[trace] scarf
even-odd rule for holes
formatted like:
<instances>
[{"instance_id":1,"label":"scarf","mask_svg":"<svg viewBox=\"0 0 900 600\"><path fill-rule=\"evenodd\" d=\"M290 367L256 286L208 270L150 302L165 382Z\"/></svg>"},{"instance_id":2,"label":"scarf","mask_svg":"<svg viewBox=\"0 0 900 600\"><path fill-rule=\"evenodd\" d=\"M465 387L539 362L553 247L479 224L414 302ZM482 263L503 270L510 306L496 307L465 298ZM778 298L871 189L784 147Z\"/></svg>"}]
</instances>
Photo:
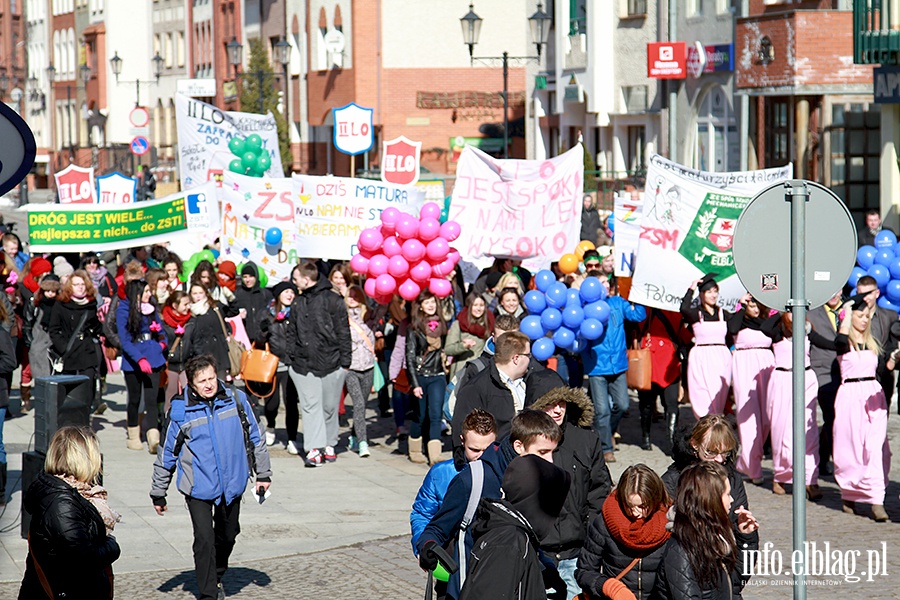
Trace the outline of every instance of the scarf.
<instances>
[{"instance_id":1,"label":"scarf","mask_svg":"<svg viewBox=\"0 0 900 600\"><path fill-rule=\"evenodd\" d=\"M442 348L442 339L439 333L440 327L440 321L436 318L429 320L426 326L427 334L426 332L427 348L428 346L427 352L431 352L440 351Z\"/></svg>"},{"instance_id":2,"label":"scarf","mask_svg":"<svg viewBox=\"0 0 900 600\"><path fill-rule=\"evenodd\" d=\"M156 309L154 305L150 303L141 303L141 313L145 316L154 314Z\"/></svg>"},{"instance_id":3,"label":"scarf","mask_svg":"<svg viewBox=\"0 0 900 600\"><path fill-rule=\"evenodd\" d=\"M207 299L205 298L198 302L191 303L190 307L190 311L193 316L200 316L206 314L210 309L210 307Z\"/></svg>"},{"instance_id":4,"label":"scarf","mask_svg":"<svg viewBox=\"0 0 900 600\"><path fill-rule=\"evenodd\" d=\"M180 326L183 327L191 317L191 312L184 315L178 313L169 305L163 307L163 312L162 316L165 323L171 327L176 328Z\"/></svg>"},{"instance_id":5,"label":"scarf","mask_svg":"<svg viewBox=\"0 0 900 600\"><path fill-rule=\"evenodd\" d=\"M79 298L73 295L71 297L71 301L78 305L79 305L83 306L87 304L89 300L87 296L86 295Z\"/></svg>"},{"instance_id":6,"label":"scarf","mask_svg":"<svg viewBox=\"0 0 900 600\"><path fill-rule=\"evenodd\" d=\"M276 300L271 300L268 305L268 310L270 314L274 317L276 321L280 321L289 318L291 309L291 306L285 306L279 311L275 311Z\"/></svg>"},{"instance_id":7,"label":"scarf","mask_svg":"<svg viewBox=\"0 0 900 600\"><path fill-rule=\"evenodd\" d=\"M470 321L468 306L459 313L458 318L460 329L463 333L468 333L482 339L486 339L490 334L494 327L494 315L485 309L485 313L484 317L487 325L482 325Z\"/></svg>"},{"instance_id":8,"label":"scarf","mask_svg":"<svg viewBox=\"0 0 900 600\"><path fill-rule=\"evenodd\" d=\"M92 273L88 273L93 284L95 288L99 289L104 280L108 272L106 268L101 265L97 270Z\"/></svg>"},{"instance_id":9,"label":"scarf","mask_svg":"<svg viewBox=\"0 0 900 600\"><path fill-rule=\"evenodd\" d=\"M666 528L667 519L665 510L659 509L655 511L649 520L641 519L632 520L623 513L614 493L608 496L602 507L603 517L611 536L631 550L644 551L649 552L659 547L668 540L670 533Z\"/></svg>"},{"instance_id":10,"label":"scarf","mask_svg":"<svg viewBox=\"0 0 900 600\"><path fill-rule=\"evenodd\" d=\"M72 487L86 500L92 504L99 514L105 524L108 534L112 532L115 525L122 520L122 515L110 507L108 503L108 493L102 486L90 484L80 481L69 475L55 475Z\"/></svg>"}]
</instances>

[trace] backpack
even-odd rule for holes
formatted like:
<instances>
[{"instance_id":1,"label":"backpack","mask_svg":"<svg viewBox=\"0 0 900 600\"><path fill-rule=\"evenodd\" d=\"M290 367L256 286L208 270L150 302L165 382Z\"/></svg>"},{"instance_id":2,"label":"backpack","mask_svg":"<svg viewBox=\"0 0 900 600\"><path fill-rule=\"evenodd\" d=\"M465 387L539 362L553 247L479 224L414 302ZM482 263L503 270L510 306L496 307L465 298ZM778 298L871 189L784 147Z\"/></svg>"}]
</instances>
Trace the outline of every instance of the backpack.
<instances>
[{"instance_id":1,"label":"backpack","mask_svg":"<svg viewBox=\"0 0 900 600\"><path fill-rule=\"evenodd\" d=\"M473 377L486 368L488 362L491 357L483 354L478 357L467 362L463 368L458 371L447 385L445 389L445 400L444 405L448 407L449 415L444 415L451 420L455 408L456 398L459 387ZM481 360L483 356L485 360Z\"/></svg>"},{"instance_id":2,"label":"backpack","mask_svg":"<svg viewBox=\"0 0 900 600\"><path fill-rule=\"evenodd\" d=\"M461 590L465 581L467 569L467 555L465 545L466 530L472 522L483 492L484 470L484 466L480 459L469 463L470 470L472 477L472 486L464 515L459 527L458 537L456 542L459 567L460 588Z\"/></svg>"}]
</instances>

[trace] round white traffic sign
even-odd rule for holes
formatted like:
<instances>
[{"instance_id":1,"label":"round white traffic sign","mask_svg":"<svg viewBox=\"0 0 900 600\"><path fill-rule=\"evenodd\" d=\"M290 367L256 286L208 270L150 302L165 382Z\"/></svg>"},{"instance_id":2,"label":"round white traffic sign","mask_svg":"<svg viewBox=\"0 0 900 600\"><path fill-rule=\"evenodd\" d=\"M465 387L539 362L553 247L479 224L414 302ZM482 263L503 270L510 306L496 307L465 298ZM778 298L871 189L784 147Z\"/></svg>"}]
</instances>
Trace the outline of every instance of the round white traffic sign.
<instances>
[{"instance_id":1,"label":"round white traffic sign","mask_svg":"<svg viewBox=\"0 0 900 600\"><path fill-rule=\"evenodd\" d=\"M146 108L138 106L132 109L129 116L130 122L134 127L145 127L149 124L150 118L149 112Z\"/></svg>"}]
</instances>

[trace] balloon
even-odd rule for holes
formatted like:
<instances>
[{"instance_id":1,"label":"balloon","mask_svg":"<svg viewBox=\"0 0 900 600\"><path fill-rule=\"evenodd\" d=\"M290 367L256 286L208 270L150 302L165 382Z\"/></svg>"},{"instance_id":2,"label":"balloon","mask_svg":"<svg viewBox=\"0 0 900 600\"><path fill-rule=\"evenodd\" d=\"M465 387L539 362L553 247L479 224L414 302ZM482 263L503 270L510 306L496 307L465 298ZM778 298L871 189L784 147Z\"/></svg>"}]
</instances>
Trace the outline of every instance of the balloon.
<instances>
[{"instance_id":1,"label":"balloon","mask_svg":"<svg viewBox=\"0 0 900 600\"><path fill-rule=\"evenodd\" d=\"M576 255L569 253L561 256L558 263L560 271L565 274L571 274L578 270L579 261Z\"/></svg>"},{"instance_id":2,"label":"balloon","mask_svg":"<svg viewBox=\"0 0 900 600\"><path fill-rule=\"evenodd\" d=\"M396 229L396 224L400 217L401 213L399 210L393 207L390 207L381 212L382 231L387 234L394 234Z\"/></svg>"},{"instance_id":3,"label":"balloon","mask_svg":"<svg viewBox=\"0 0 900 600\"><path fill-rule=\"evenodd\" d=\"M536 340L543 337L545 334L544 327L542 326L541 317L535 315L531 315L523 318L520 324L520 331L532 340Z\"/></svg>"},{"instance_id":4,"label":"balloon","mask_svg":"<svg viewBox=\"0 0 900 600\"><path fill-rule=\"evenodd\" d=\"M571 352L576 353L580 353L587 349L588 345L587 341L580 335L576 335L576 338L570 350Z\"/></svg>"},{"instance_id":5,"label":"balloon","mask_svg":"<svg viewBox=\"0 0 900 600\"><path fill-rule=\"evenodd\" d=\"M382 253L390 258L402 254L402 248L396 236L388 234L384 239L382 245Z\"/></svg>"},{"instance_id":6,"label":"balloon","mask_svg":"<svg viewBox=\"0 0 900 600\"><path fill-rule=\"evenodd\" d=\"M586 305L584 307L585 318L590 318L595 319L602 323L606 323L609 317L610 310L608 304L604 301L600 300Z\"/></svg>"},{"instance_id":7,"label":"balloon","mask_svg":"<svg viewBox=\"0 0 900 600\"><path fill-rule=\"evenodd\" d=\"M408 279L399 285L398 294L404 299L408 301L413 301L418 297L421 292L421 287L415 282L410 279Z\"/></svg>"},{"instance_id":8,"label":"balloon","mask_svg":"<svg viewBox=\"0 0 900 600\"><path fill-rule=\"evenodd\" d=\"M588 240L583 240L578 243L575 249L575 254L579 261L583 260L584 253L589 250L594 250L596 245Z\"/></svg>"},{"instance_id":9,"label":"balloon","mask_svg":"<svg viewBox=\"0 0 900 600\"><path fill-rule=\"evenodd\" d=\"M456 221L445 221L440 226L440 236L444 238L449 242L456 240L459 236L461 232L461 226Z\"/></svg>"},{"instance_id":10,"label":"balloon","mask_svg":"<svg viewBox=\"0 0 900 600\"><path fill-rule=\"evenodd\" d=\"M379 254L372 257L369 262L367 271L370 276L375 278L388 272L389 260L386 256Z\"/></svg>"},{"instance_id":11,"label":"balloon","mask_svg":"<svg viewBox=\"0 0 900 600\"><path fill-rule=\"evenodd\" d=\"M581 307L582 304L580 296L579 290L574 288L569 288L566 293L566 306L576 306Z\"/></svg>"},{"instance_id":12,"label":"balloon","mask_svg":"<svg viewBox=\"0 0 900 600\"><path fill-rule=\"evenodd\" d=\"M272 246L277 246L282 240L282 230L276 227L272 227L267 229L265 233L265 243Z\"/></svg>"},{"instance_id":13,"label":"balloon","mask_svg":"<svg viewBox=\"0 0 900 600\"><path fill-rule=\"evenodd\" d=\"M247 151L243 154L241 158L241 162L243 169L250 170L254 168L256 164L257 156L255 153Z\"/></svg>"},{"instance_id":14,"label":"balloon","mask_svg":"<svg viewBox=\"0 0 900 600\"><path fill-rule=\"evenodd\" d=\"M374 298L376 295L376 278L370 278L365 281L364 286L364 292L370 297Z\"/></svg>"},{"instance_id":15,"label":"balloon","mask_svg":"<svg viewBox=\"0 0 900 600\"><path fill-rule=\"evenodd\" d=\"M431 279L432 273L432 266L426 261L420 261L411 267L409 271L409 277L416 282L420 284L425 284Z\"/></svg>"},{"instance_id":16,"label":"balloon","mask_svg":"<svg viewBox=\"0 0 900 600\"><path fill-rule=\"evenodd\" d=\"M417 239L407 239L402 245L402 255L410 264L419 262L426 254L426 247L422 242Z\"/></svg>"},{"instance_id":17,"label":"balloon","mask_svg":"<svg viewBox=\"0 0 900 600\"><path fill-rule=\"evenodd\" d=\"M375 288L378 295L391 295L396 289L396 280L389 274L382 274L376 278Z\"/></svg>"},{"instance_id":18,"label":"balloon","mask_svg":"<svg viewBox=\"0 0 900 600\"><path fill-rule=\"evenodd\" d=\"M265 289L268 285L268 277L264 269L260 269L258 272L258 278L261 289Z\"/></svg>"},{"instance_id":19,"label":"balloon","mask_svg":"<svg viewBox=\"0 0 900 600\"><path fill-rule=\"evenodd\" d=\"M615 231L615 219L613 214L610 214L607 219L607 226L610 231L613 232Z\"/></svg>"},{"instance_id":20,"label":"balloon","mask_svg":"<svg viewBox=\"0 0 900 600\"><path fill-rule=\"evenodd\" d=\"M564 327L560 327L553 335L553 341L556 346L563 349L569 349L573 346L575 339L575 335L573 331Z\"/></svg>"},{"instance_id":21,"label":"balloon","mask_svg":"<svg viewBox=\"0 0 900 600\"><path fill-rule=\"evenodd\" d=\"M859 278L866 275L866 270L858 266L854 266L852 270L848 279L848 285L855 287L859 279ZM899 270L900 268L900 259L897 259L897 264ZM891 270L892 278L893 276L893 270Z\"/></svg>"},{"instance_id":22,"label":"balloon","mask_svg":"<svg viewBox=\"0 0 900 600\"><path fill-rule=\"evenodd\" d=\"M383 238L380 232L374 228L368 228L361 230L357 246L362 250L371 251L376 251L382 246Z\"/></svg>"},{"instance_id":23,"label":"balloon","mask_svg":"<svg viewBox=\"0 0 900 600\"><path fill-rule=\"evenodd\" d=\"M900 280L891 280L887 285L885 291L886 295L891 302L898 304L900 304Z\"/></svg>"},{"instance_id":24,"label":"balloon","mask_svg":"<svg viewBox=\"0 0 900 600\"><path fill-rule=\"evenodd\" d=\"M857 256L857 262L863 269L867 269L872 266L877 251L873 246L865 245L858 249Z\"/></svg>"},{"instance_id":25,"label":"balloon","mask_svg":"<svg viewBox=\"0 0 900 600\"><path fill-rule=\"evenodd\" d=\"M605 291L605 287L597 277L588 277L581 284L579 292L581 300L585 303L591 303L601 299L601 297Z\"/></svg>"},{"instance_id":26,"label":"balloon","mask_svg":"<svg viewBox=\"0 0 900 600\"><path fill-rule=\"evenodd\" d=\"M580 333L586 340L590 340L592 341L598 339L603 335L604 327L602 323L598 320L593 318L585 318L582 322L579 329Z\"/></svg>"},{"instance_id":27,"label":"balloon","mask_svg":"<svg viewBox=\"0 0 900 600\"><path fill-rule=\"evenodd\" d=\"M396 223L395 229L398 236L403 239L411 239L416 237L418 232L418 220L410 215L406 214L403 214Z\"/></svg>"},{"instance_id":28,"label":"balloon","mask_svg":"<svg viewBox=\"0 0 900 600\"><path fill-rule=\"evenodd\" d=\"M891 275L891 279L900 279L900 257L897 257L888 267ZM851 272L851 280L854 273L858 270L865 274L865 271L859 267L855 267ZM851 285L856 285L856 281L855 279Z\"/></svg>"},{"instance_id":29,"label":"balloon","mask_svg":"<svg viewBox=\"0 0 900 600\"><path fill-rule=\"evenodd\" d=\"M385 295L376 295L375 300L378 304L383 305L388 305L391 301L394 295L390 294Z\"/></svg>"},{"instance_id":30,"label":"balloon","mask_svg":"<svg viewBox=\"0 0 900 600\"><path fill-rule=\"evenodd\" d=\"M426 218L421 218L418 227L418 238L424 242L429 242L439 236L441 226L437 219L425 217Z\"/></svg>"},{"instance_id":31,"label":"balloon","mask_svg":"<svg viewBox=\"0 0 900 600\"><path fill-rule=\"evenodd\" d=\"M538 272L534 277L537 290L541 292L546 292L549 287L556 281L556 278L552 271L544 269Z\"/></svg>"},{"instance_id":32,"label":"balloon","mask_svg":"<svg viewBox=\"0 0 900 600\"><path fill-rule=\"evenodd\" d=\"M242 160L237 158L230 161L229 166L229 170L236 173L243 174L245 173L245 169L242 165Z\"/></svg>"},{"instance_id":33,"label":"balloon","mask_svg":"<svg viewBox=\"0 0 900 600\"><path fill-rule=\"evenodd\" d=\"M360 274L366 274L368 269L369 259L361 254L356 254L351 258L350 262L350 266L353 271Z\"/></svg>"},{"instance_id":34,"label":"balloon","mask_svg":"<svg viewBox=\"0 0 900 600\"><path fill-rule=\"evenodd\" d=\"M455 249L451 247L449 252L447 256L448 260L452 260L454 265L458 264L461 258L460 253Z\"/></svg>"},{"instance_id":35,"label":"balloon","mask_svg":"<svg viewBox=\"0 0 900 600\"><path fill-rule=\"evenodd\" d=\"M244 139L237 136L233 136L230 141L229 139L228 145L230 152L236 156L241 156L245 151L245 144Z\"/></svg>"},{"instance_id":36,"label":"balloon","mask_svg":"<svg viewBox=\"0 0 900 600\"><path fill-rule=\"evenodd\" d=\"M445 277L451 274L455 267L455 263L449 258L438 264L432 266L432 272L433 276L438 277Z\"/></svg>"},{"instance_id":37,"label":"balloon","mask_svg":"<svg viewBox=\"0 0 900 600\"><path fill-rule=\"evenodd\" d=\"M271 166L271 158L269 154L265 152L261 153L256 161L256 170L265 173Z\"/></svg>"},{"instance_id":38,"label":"balloon","mask_svg":"<svg viewBox=\"0 0 900 600\"><path fill-rule=\"evenodd\" d=\"M422 206L420 211L419 218L422 219L428 218L437 220L440 217L441 207L437 204L433 202L428 202Z\"/></svg>"},{"instance_id":39,"label":"balloon","mask_svg":"<svg viewBox=\"0 0 900 600\"><path fill-rule=\"evenodd\" d=\"M875 264L880 264L885 266L889 266L894 261L895 257L892 249L879 249L876 253L874 260Z\"/></svg>"},{"instance_id":40,"label":"balloon","mask_svg":"<svg viewBox=\"0 0 900 600\"><path fill-rule=\"evenodd\" d=\"M525 306L532 315L541 313L547 307L545 295L536 290L532 290L525 293L523 301Z\"/></svg>"},{"instance_id":41,"label":"balloon","mask_svg":"<svg viewBox=\"0 0 900 600\"><path fill-rule=\"evenodd\" d=\"M532 343L531 350L532 356L539 361L544 361L551 357L556 351L555 345L551 339L544 337L536 340Z\"/></svg>"},{"instance_id":42,"label":"balloon","mask_svg":"<svg viewBox=\"0 0 900 600\"><path fill-rule=\"evenodd\" d=\"M874 278L879 288L883 288L890 281L890 274L888 270L884 265L878 264L873 264L867 271L867 275L868 275Z\"/></svg>"},{"instance_id":43,"label":"balloon","mask_svg":"<svg viewBox=\"0 0 900 600\"><path fill-rule=\"evenodd\" d=\"M894 232L886 229L883 229L875 235L875 247L878 249L893 249L897 242L897 237Z\"/></svg>"},{"instance_id":44,"label":"balloon","mask_svg":"<svg viewBox=\"0 0 900 600\"><path fill-rule=\"evenodd\" d=\"M446 298L452 291L452 287L449 281L445 279L436 278L432 278L429 283L429 291L439 298Z\"/></svg>"},{"instance_id":45,"label":"balloon","mask_svg":"<svg viewBox=\"0 0 900 600\"><path fill-rule=\"evenodd\" d=\"M584 310L579 306L573 306L569 305L562 311L562 321L565 326L573 330L579 328L585 317Z\"/></svg>"},{"instance_id":46,"label":"balloon","mask_svg":"<svg viewBox=\"0 0 900 600\"><path fill-rule=\"evenodd\" d=\"M565 305L567 298L567 289L564 283L556 282L549 286L546 291L546 301L549 306L557 308L561 308Z\"/></svg>"},{"instance_id":47,"label":"balloon","mask_svg":"<svg viewBox=\"0 0 900 600\"><path fill-rule=\"evenodd\" d=\"M542 312L540 319L543 327L545 331L553 331L559 328L562 324L562 314L557 308L549 307Z\"/></svg>"},{"instance_id":48,"label":"balloon","mask_svg":"<svg viewBox=\"0 0 900 600\"><path fill-rule=\"evenodd\" d=\"M441 262L446 259L450 249L449 244L444 238L438 237L428 243L426 247L426 254L429 260L433 262Z\"/></svg>"},{"instance_id":49,"label":"balloon","mask_svg":"<svg viewBox=\"0 0 900 600\"><path fill-rule=\"evenodd\" d=\"M255 133L248 136L247 137L244 144L245 146L245 152L252 152L258 155L262 151L263 141L260 135Z\"/></svg>"},{"instance_id":50,"label":"balloon","mask_svg":"<svg viewBox=\"0 0 900 600\"><path fill-rule=\"evenodd\" d=\"M396 255L389 258L388 273L393 277L400 279L405 278L408 274L409 268L410 266L408 261L402 256ZM391 292L383 292L386 293L393 293L393 289Z\"/></svg>"},{"instance_id":51,"label":"balloon","mask_svg":"<svg viewBox=\"0 0 900 600\"><path fill-rule=\"evenodd\" d=\"M900 313L900 304L896 304L892 302L886 297L883 296L878 298L877 303L878 306L886 310L892 310Z\"/></svg>"},{"instance_id":52,"label":"balloon","mask_svg":"<svg viewBox=\"0 0 900 600\"><path fill-rule=\"evenodd\" d=\"M442 224L448 221L449 219L449 213L448 209L442 209L440 215L439 222Z\"/></svg>"}]
</instances>

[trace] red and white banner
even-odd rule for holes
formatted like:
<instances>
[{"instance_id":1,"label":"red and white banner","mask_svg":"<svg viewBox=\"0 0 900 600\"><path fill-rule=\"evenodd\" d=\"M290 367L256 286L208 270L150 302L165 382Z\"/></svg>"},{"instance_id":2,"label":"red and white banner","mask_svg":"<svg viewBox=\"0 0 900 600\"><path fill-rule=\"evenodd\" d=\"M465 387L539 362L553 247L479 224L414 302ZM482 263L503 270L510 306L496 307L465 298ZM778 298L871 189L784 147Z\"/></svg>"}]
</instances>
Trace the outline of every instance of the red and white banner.
<instances>
[{"instance_id":1,"label":"red and white banner","mask_svg":"<svg viewBox=\"0 0 900 600\"><path fill-rule=\"evenodd\" d=\"M663 79L685 79L687 74L686 63L687 54L685 42L653 42L647 44L647 68L648 78Z\"/></svg>"},{"instance_id":2,"label":"red and white banner","mask_svg":"<svg viewBox=\"0 0 900 600\"><path fill-rule=\"evenodd\" d=\"M420 159L422 142L415 142L403 136L383 143L381 177L384 182L399 185L415 185L419 179L420 165Z\"/></svg>"},{"instance_id":3,"label":"red and white banner","mask_svg":"<svg viewBox=\"0 0 900 600\"><path fill-rule=\"evenodd\" d=\"M54 175L60 204L95 204L95 185L93 168L83 168L73 164Z\"/></svg>"}]
</instances>

